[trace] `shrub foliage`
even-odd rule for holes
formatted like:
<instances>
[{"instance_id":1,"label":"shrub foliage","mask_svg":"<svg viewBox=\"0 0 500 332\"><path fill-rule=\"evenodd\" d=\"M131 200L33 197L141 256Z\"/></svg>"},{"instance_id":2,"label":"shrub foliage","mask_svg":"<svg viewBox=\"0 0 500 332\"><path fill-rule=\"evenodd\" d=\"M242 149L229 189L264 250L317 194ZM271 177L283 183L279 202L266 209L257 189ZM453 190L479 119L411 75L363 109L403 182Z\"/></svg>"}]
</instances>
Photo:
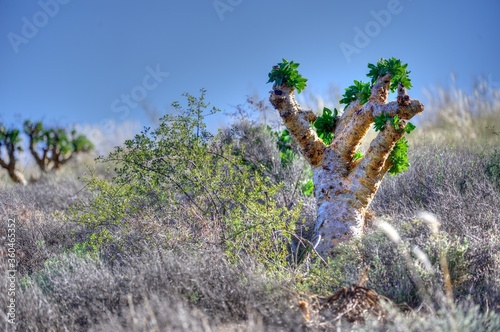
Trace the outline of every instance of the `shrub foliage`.
<instances>
[{"instance_id":1,"label":"shrub foliage","mask_svg":"<svg viewBox=\"0 0 500 332\"><path fill-rule=\"evenodd\" d=\"M300 203L291 209L280 205L275 198L283 184L269 182L262 165L250 165L229 145L221 144L219 136L214 136L205 129L204 116L218 111L208 107L204 100L205 91L203 89L199 98L186 94L187 102L186 108L177 102L173 104L175 114L168 114L163 117L158 128L153 130L147 128L100 161L115 163L115 176L109 181L91 177L86 180L89 189L96 194L92 200L75 208L73 218L95 230L88 242L89 247L95 248L107 243L116 241L119 248L125 246L124 238L119 235L130 226L130 220L144 213L152 213L156 218L160 218L159 229L168 225L181 227L186 240L198 244L223 245L231 258L236 259L242 254L251 255L270 267L276 265L281 266L287 262L288 256L287 248L300 210ZM182 224L175 220L180 218L186 221Z\"/></svg>"}]
</instances>

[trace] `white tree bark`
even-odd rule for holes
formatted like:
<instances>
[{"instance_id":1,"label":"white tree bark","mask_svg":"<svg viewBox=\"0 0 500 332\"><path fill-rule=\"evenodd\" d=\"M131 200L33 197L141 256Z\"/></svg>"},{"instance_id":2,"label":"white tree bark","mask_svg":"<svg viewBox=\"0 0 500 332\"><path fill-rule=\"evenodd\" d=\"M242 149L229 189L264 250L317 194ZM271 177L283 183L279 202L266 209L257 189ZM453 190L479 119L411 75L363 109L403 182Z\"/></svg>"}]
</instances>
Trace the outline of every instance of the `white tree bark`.
<instances>
[{"instance_id":1,"label":"white tree bark","mask_svg":"<svg viewBox=\"0 0 500 332\"><path fill-rule=\"evenodd\" d=\"M371 95L367 103L361 106L358 100L349 105L336 123L333 142L328 146L318 137L311 124L317 118L312 111L302 109L295 99L294 89L285 85L275 86L270 96L270 101L279 112L287 128L299 145L303 155L313 168L314 181L318 212L314 231L315 237L312 242L317 244L316 251L323 257L329 256L337 245L363 233L365 224L365 214L383 178L392 165L389 156L397 141L404 135L404 131L398 130L388 123L372 142L365 156L360 160L353 162L354 155L375 118L384 112L391 117L397 115L401 121L402 126L406 125L406 120L423 111L423 105L417 100L411 100L403 87L399 85L397 101L387 102L391 76L387 75L379 78L372 88Z\"/></svg>"}]
</instances>

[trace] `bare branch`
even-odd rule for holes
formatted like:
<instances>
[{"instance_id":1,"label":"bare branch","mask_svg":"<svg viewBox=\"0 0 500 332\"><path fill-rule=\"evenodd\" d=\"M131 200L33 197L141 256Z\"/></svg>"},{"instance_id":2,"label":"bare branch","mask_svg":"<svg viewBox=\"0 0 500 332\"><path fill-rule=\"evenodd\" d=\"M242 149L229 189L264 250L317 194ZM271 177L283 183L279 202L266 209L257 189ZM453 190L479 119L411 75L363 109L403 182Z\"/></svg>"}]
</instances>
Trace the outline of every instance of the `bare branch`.
<instances>
[{"instance_id":1,"label":"bare branch","mask_svg":"<svg viewBox=\"0 0 500 332\"><path fill-rule=\"evenodd\" d=\"M310 123L316 120L316 115L310 110L303 110L296 100L294 93L294 89L284 85L281 86L275 86L275 90L271 92L270 101L279 112L287 128L302 150L302 153L305 158L312 166L316 166L320 164L324 155L326 146L322 140L318 136Z\"/></svg>"},{"instance_id":2,"label":"bare branch","mask_svg":"<svg viewBox=\"0 0 500 332\"><path fill-rule=\"evenodd\" d=\"M387 103L388 97L391 78L390 74L387 74L383 76L378 78L376 83L371 87L371 95L369 99L369 101L380 104L384 104Z\"/></svg>"},{"instance_id":3,"label":"bare branch","mask_svg":"<svg viewBox=\"0 0 500 332\"><path fill-rule=\"evenodd\" d=\"M386 162L397 141L404 135L404 131L395 129L388 121L385 129L380 132L370 145L370 147L365 156L357 166L353 170L349 177L348 181L351 185L351 189L355 194L357 200L361 203L361 207L367 207L371 201L379 186L383 177L389 169Z\"/></svg>"}]
</instances>

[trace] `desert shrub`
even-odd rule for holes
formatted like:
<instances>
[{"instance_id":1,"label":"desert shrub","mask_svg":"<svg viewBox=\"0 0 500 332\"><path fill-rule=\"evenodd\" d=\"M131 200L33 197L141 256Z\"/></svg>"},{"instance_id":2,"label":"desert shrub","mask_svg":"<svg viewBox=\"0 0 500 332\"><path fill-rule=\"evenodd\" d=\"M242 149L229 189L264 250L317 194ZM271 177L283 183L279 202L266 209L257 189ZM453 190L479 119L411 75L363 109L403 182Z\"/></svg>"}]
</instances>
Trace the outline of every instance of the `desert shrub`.
<instances>
[{"instance_id":1,"label":"desert shrub","mask_svg":"<svg viewBox=\"0 0 500 332\"><path fill-rule=\"evenodd\" d=\"M220 137L211 135L206 129L204 118L207 106L204 101L204 90L199 98L186 94L187 102L186 108L174 102L175 114L165 114L156 130L146 129L100 161L115 163L115 175L110 181L93 176L85 179L87 190L93 193L93 198L75 205L69 218L84 225L91 230L86 243L89 250L105 249L105 255L112 259L117 258L123 250L132 251L146 241L152 245L176 245L172 242L189 242L196 246L222 246L235 261L239 256L249 254L257 257L270 268L287 264L290 235L293 231L301 206L300 202L288 207L276 199L281 191L282 184L276 181L270 181L260 165L250 165L228 144L222 144Z\"/></svg>"},{"instance_id":2,"label":"desert shrub","mask_svg":"<svg viewBox=\"0 0 500 332\"><path fill-rule=\"evenodd\" d=\"M491 182L500 190L500 150L496 149L490 154L485 156L486 161L485 164L485 170L486 174Z\"/></svg>"},{"instance_id":3,"label":"desert shrub","mask_svg":"<svg viewBox=\"0 0 500 332\"><path fill-rule=\"evenodd\" d=\"M234 153L242 157L243 162L253 169L260 169L266 177L270 179L273 183L282 183L284 186L277 198L286 205L292 204L301 199L304 193L303 187L312 177L311 169L307 162L301 157L298 146L292 139L287 130L273 130L270 126L261 124L243 115L228 127L220 130L220 139L221 143L232 147Z\"/></svg>"},{"instance_id":4,"label":"desert shrub","mask_svg":"<svg viewBox=\"0 0 500 332\"><path fill-rule=\"evenodd\" d=\"M279 189L272 199L280 206L285 206L290 209L301 205L301 212L294 231L300 238L308 238L313 229L316 218L316 203L312 193L313 189L311 168L298 151L298 145L292 141L286 130L280 131L249 119L248 114L244 113L234 123L220 132L220 143L231 147L233 153L242 158L243 162L252 169L257 171L272 184L279 185ZM293 261L299 258L299 244L298 237L292 236L292 243ZM253 113L257 111L252 109Z\"/></svg>"}]
</instances>

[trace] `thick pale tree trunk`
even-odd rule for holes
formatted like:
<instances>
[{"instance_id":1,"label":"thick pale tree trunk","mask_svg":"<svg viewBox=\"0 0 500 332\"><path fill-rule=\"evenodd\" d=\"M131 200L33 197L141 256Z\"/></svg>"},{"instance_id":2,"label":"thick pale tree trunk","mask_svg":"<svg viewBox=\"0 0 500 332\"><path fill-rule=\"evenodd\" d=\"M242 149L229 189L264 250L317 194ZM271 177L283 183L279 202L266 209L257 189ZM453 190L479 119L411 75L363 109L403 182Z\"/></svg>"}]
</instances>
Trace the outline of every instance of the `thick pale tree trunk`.
<instances>
[{"instance_id":1,"label":"thick pale tree trunk","mask_svg":"<svg viewBox=\"0 0 500 332\"><path fill-rule=\"evenodd\" d=\"M365 214L384 176L392 165L389 156L396 143L404 134L404 130L395 128L388 122L372 142L366 154L361 160L353 161L353 157L376 116L380 116L384 112L389 116L398 116L402 127L406 124L406 120L423 111L423 105L417 100L411 100L403 87L399 85L397 101L387 102L389 85L391 77L387 75L379 78L372 88L372 92L368 102L362 105L357 101L350 104L336 122L333 142L328 146L318 137L311 124L317 118L312 111L302 109L295 99L294 89L285 85L275 86L269 100L279 112L288 130L300 146L303 155L313 168L315 189L314 190L318 208L313 243L317 243L316 250L322 257L327 257L339 243L349 240L363 233L365 224Z\"/></svg>"}]
</instances>

